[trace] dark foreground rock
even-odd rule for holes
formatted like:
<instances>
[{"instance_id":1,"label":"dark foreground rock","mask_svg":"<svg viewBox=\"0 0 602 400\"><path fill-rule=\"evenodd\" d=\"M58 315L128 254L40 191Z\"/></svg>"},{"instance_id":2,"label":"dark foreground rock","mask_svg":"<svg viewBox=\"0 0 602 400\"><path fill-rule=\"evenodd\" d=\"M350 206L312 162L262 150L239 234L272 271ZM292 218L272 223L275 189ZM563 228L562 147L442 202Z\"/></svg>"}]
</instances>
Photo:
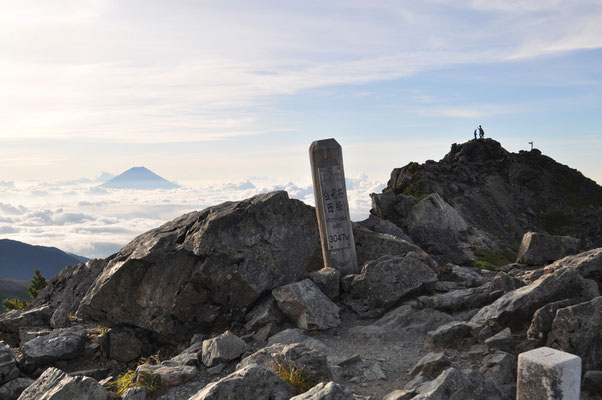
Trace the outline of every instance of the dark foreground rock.
<instances>
[{"instance_id":1,"label":"dark foreground rock","mask_svg":"<svg viewBox=\"0 0 602 400\"><path fill-rule=\"evenodd\" d=\"M78 312L83 317L111 324L126 324L136 326L171 339L188 336L199 331L223 331L233 323L244 321L244 315L261 294L274 288L297 281L310 270L319 268L319 241L314 209L296 200L290 200L285 192L272 192L238 202L229 202L198 212L190 213L138 237L107 262L103 270L83 299Z\"/></svg>"},{"instance_id":2,"label":"dark foreground rock","mask_svg":"<svg viewBox=\"0 0 602 400\"><path fill-rule=\"evenodd\" d=\"M19 396L18 400L72 400L76 399L97 400L107 400L110 398L109 394L98 382L91 378L79 376L73 377L56 368L48 368L44 373Z\"/></svg>"},{"instance_id":3,"label":"dark foreground rock","mask_svg":"<svg viewBox=\"0 0 602 400\"><path fill-rule=\"evenodd\" d=\"M552 236L545 232L527 232L523 237L519 248L516 262L528 265L545 265L567 256L578 252L580 244L580 240L569 236Z\"/></svg>"}]
</instances>

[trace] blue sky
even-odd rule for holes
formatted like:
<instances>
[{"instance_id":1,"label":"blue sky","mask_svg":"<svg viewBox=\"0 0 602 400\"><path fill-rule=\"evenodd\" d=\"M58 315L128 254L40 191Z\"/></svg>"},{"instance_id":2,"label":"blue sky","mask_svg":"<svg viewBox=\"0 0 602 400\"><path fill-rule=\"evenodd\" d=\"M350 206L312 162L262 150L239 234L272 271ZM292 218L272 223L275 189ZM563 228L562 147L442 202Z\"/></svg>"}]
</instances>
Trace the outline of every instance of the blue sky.
<instances>
[{"instance_id":1,"label":"blue sky","mask_svg":"<svg viewBox=\"0 0 602 400\"><path fill-rule=\"evenodd\" d=\"M102 170L117 174L133 166L143 165L165 177L187 185L243 181L251 178L271 183L310 182L307 150L311 141L334 136L343 146L347 175L368 174L373 180L386 181L392 169L414 161L443 158L452 143L470 139L475 125L482 124L487 134L512 152L527 148L530 140L546 154L602 183L602 4L599 0L526 2L513 0L431 1L181 1L89 0L57 1L34 0L25 2L4 0L0 22L0 181L57 181L97 176Z\"/></svg>"}]
</instances>

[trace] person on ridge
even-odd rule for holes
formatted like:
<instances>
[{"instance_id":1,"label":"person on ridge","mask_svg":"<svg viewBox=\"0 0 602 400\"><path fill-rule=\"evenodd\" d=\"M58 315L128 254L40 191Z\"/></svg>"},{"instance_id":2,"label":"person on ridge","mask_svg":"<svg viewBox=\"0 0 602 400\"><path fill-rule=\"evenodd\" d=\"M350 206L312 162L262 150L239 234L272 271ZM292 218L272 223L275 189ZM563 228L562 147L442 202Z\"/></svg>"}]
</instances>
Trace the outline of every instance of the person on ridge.
<instances>
[{"instance_id":1,"label":"person on ridge","mask_svg":"<svg viewBox=\"0 0 602 400\"><path fill-rule=\"evenodd\" d=\"M478 128L479 132L479 138L482 139L484 138L484 131L480 124Z\"/></svg>"},{"instance_id":2,"label":"person on ridge","mask_svg":"<svg viewBox=\"0 0 602 400\"><path fill-rule=\"evenodd\" d=\"M477 139L477 128L475 128L474 133L474 139Z\"/></svg>"}]
</instances>

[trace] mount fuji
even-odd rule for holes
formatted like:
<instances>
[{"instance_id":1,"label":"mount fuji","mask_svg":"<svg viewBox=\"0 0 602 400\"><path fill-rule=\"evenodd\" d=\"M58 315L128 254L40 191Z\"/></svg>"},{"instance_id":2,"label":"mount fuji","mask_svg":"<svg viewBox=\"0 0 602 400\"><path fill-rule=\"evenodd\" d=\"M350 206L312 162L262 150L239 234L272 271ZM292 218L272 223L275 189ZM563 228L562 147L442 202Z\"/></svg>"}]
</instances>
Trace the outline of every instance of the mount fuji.
<instances>
[{"instance_id":1,"label":"mount fuji","mask_svg":"<svg viewBox=\"0 0 602 400\"><path fill-rule=\"evenodd\" d=\"M180 186L165 179L144 167L134 167L100 185L101 188L124 189L137 189L141 190L164 189L170 189L179 188Z\"/></svg>"}]
</instances>

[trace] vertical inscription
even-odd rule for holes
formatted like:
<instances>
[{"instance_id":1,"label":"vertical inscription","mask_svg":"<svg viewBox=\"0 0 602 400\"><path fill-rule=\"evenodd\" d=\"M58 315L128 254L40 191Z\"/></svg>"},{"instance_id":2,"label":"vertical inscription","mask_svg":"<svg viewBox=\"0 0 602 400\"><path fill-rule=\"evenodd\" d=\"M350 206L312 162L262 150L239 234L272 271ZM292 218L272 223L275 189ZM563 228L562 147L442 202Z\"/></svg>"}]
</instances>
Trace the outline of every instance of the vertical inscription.
<instances>
[{"instance_id":1,"label":"vertical inscription","mask_svg":"<svg viewBox=\"0 0 602 400\"><path fill-rule=\"evenodd\" d=\"M323 215L326 226L327 244L329 250L340 249L349 247L351 243L351 235L349 231L349 218L348 203L345 189L342 185L344 178L340 166L318 167L323 205Z\"/></svg>"}]
</instances>

